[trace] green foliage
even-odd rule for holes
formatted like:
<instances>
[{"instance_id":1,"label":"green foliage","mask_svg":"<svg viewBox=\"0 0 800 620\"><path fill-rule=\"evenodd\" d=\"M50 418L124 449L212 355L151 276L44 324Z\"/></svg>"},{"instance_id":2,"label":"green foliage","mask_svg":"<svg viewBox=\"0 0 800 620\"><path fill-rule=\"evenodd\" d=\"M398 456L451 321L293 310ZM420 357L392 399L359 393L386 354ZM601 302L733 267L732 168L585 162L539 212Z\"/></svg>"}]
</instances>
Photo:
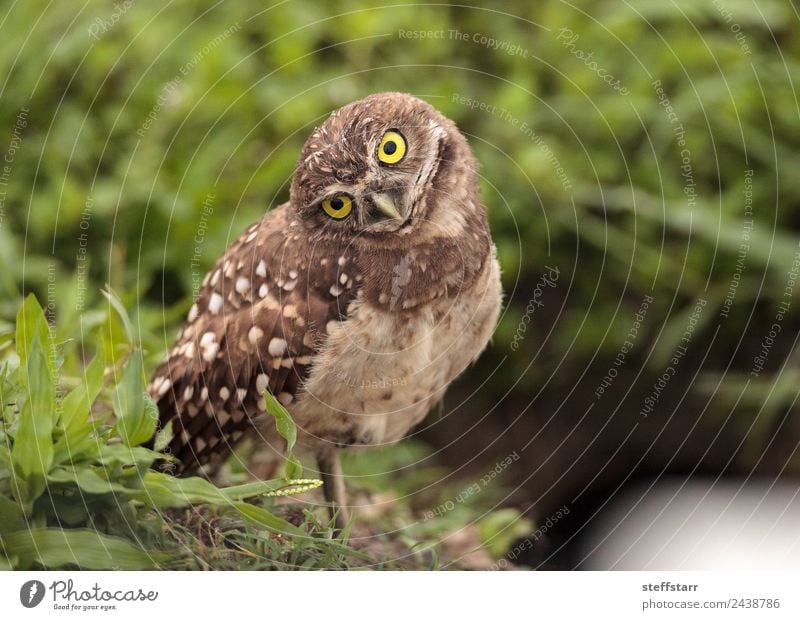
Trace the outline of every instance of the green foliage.
<instances>
[{"instance_id":1,"label":"green foliage","mask_svg":"<svg viewBox=\"0 0 800 620\"><path fill-rule=\"evenodd\" d=\"M745 37L746 50L723 13L712 4L595 2L588 13L555 0L508 4L503 10L420 5L290 2L256 13L249 4L177 3L162 8L135 2L106 33L95 25L111 11L107 3L92 0L77 11L73 4L36 1L9 9L0 50L0 66L7 77L0 127L15 128L21 110L28 109L9 179L0 244L0 324L12 321L21 289L45 293L49 280L56 279L54 306L68 324L96 320L75 307L93 307L106 280L122 293L149 369L173 340L175 323L187 310L198 280L242 228L288 197L288 180L308 131L333 109L376 90L401 90L424 96L467 132L481 165L482 185L503 269L509 307L494 342L506 348L530 297L530 284L548 263L570 275L570 302L560 314L558 329L544 344L573 368L595 359L603 366L616 355L641 296L652 293L667 335L679 332L697 291L708 283L709 316L719 309L733 275L741 235L744 171L752 168L757 204L751 249L731 317L721 325L720 341L770 323L780 293L800 211L800 177L792 172L799 145L796 139L799 21L784 1L724 2ZM659 79L684 129L698 201L689 206L674 129L656 95L653 82ZM507 381L496 377L486 388L499 397L527 367L529 355L517 355ZM626 88L624 96L599 77L577 52L583 52ZM549 369L544 367L514 387L535 393ZM475 34L521 48L525 57L475 41ZM400 31L444 31L440 38L407 39ZM670 342L646 362L656 373ZM524 342L526 354L537 350L543 339L535 334ZM459 94L494 107L494 112L461 102ZM549 154L553 155L569 180L566 188ZM570 48L566 31L579 37Z\"/></svg>"},{"instance_id":2,"label":"green foliage","mask_svg":"<svg viewBox=\"0 0 800 620\"><path fill-rule=\"evenodd\" d=\"M18 569L69 567L92 569L141 569L169 566L185 559L163 538L167 525L163 511L168 509L211 506L230 511L266 531L293 539L309 538L309 532L250 502L256 498L280 496L312 490L322 483L317 480L273 480L220 488L203 478L178 478L152 470L153 461L166 457L141 445L153 435L157 418L155 406L145 392L141 350L133 348L119 367L105 368L100 352L86 367L81 381L62 397L58 377L59 350L51 338L53 331L34 295L27 296L18 314L16 330L16 359L9 358L2 367L0 398L3 414L0 429L0 556L5 564ZM291 419L281 424L288 435ZM109 325L100 331L114 330Z\"/></svg>"},{"instance_id":3,"label":"green foliage","mask_svg":"<svg viewBox=\"0 0 800 620\"><path fill-rule=\"evenodd\" d=\"M133 341L132 323L119 299L109 291L106 318L82 336L79 351L95 350L95 355L72 376L64 373L63 345L53 341L62 326L50 325L34 295L28 295L17 314L14 347L5 350L0 373L0 564L8 569L65 568L138 570L156 568L278 569L437 568L439 560L437 538L480 521L480 539L495 554L508 547L524 521L512 524L491 512L500 488L433 521L422 523L411 505L398 502L390 513L371 525L382 532L400 528L401 534L368 536L368 548L349 542L349 529L336 539L331 534L332 525L306 509L287 519L270 504L271 499L315 490L322 481L302 478L302 467L293 452L297 430L287 411L267 392L266 405L287 445L285 475L281 480L245 481L224 488L198 477L179 478L151 469L154 461L170 457L142 446L154 433L157 413L144 388L143 355ZM410 458L423 459L427 453L421 445L407 441L394 449L372 454L369 459L348 458L347 471L355 478L354 492L382 493L403 491L404 479L383 472L397 471ZM414 482L435 481L442 472L434 467L418 471ZM441 485L441 497L453 497L459 490L452 485ZM155 446L162 445L166 429L156 436Z\"/></svg>"},{"instance_id":4,"label":"green foliage","mask_svg":"<svg viewBox=\"0 0 800 620\"><path fill-rule=\"evenodd\" d=\"M478 522L478 532L482 543L493 557L498 558L503 557L519 538L529 535L534 530L529 520L522 518L518 510L510 508L493 511Z\"/></svg>"}]
</instances>

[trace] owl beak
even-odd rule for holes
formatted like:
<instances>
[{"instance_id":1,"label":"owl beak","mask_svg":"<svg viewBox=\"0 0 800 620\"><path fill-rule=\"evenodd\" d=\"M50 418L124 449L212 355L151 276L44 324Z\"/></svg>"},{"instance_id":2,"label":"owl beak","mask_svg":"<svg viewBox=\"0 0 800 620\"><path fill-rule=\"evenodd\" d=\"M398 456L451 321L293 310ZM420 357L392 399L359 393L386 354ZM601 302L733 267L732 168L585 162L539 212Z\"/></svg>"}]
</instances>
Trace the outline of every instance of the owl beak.
<instances>
[{"instance_id":1,"label":"owl beak","mask_svg":"<svg viewBox=\"0 0 800 620\"><path fill-rule=\"evenodd\" d=\"M401 224L405 222L405 218L400 213L397 209L393 200L387 193L372 193L370 197L374 205L382 214L395 221Z\"/></svg>"}]
</instances>

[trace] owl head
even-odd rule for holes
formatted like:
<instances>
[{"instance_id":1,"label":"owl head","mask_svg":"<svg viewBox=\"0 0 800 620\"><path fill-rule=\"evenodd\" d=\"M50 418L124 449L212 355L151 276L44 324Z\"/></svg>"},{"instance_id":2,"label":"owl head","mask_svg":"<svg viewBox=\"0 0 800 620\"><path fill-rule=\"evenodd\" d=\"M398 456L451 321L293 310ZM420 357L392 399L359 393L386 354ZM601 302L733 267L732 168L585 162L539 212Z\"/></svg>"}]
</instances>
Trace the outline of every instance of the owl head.
<instances>
[{"instance_id":1,"label":"owl head","mask_svg":"<svg viewBox=\"0 0 800 620\"><path fill-rule=\"evenodd\" d=\"M477 209L472 202L477 190L475 161L466 140L453 123L424 101L403 93L377 93L350 104L336 111L311 134L304 146L292 182L291 201L305 225L323 237L358 238L373 242L388 238L408 241L415 236L438 236L455 222L463 222L467 211Z\"/></svg>"}]
</instances>

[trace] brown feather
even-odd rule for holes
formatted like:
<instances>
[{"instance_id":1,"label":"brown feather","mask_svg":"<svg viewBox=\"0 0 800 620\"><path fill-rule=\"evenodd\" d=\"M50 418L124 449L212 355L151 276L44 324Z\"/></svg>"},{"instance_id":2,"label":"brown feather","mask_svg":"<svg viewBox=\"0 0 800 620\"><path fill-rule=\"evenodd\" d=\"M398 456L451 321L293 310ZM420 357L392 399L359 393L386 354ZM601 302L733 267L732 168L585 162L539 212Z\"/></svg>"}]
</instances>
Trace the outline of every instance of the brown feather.
<instances>
[{"instance_id":1,"label":"brown feather","mask_svg":"<svg viewBox=\"0 0 800 620\"><path fill-rule=\"evenodd\" d=\"M295 398L309 372L311 361L324 340L325 325L331 320L343 320L347 302L357 294L358 287L347 288L338 296L332 296L329 289L338 276L336 264L314 269L309 279L307 238L292 239L292 232L297 225L288 204L267 213L260 222L248 228L220 259L210 272L189 316L188 322L166 360L155 372L148 389L159 406L160 427L172 422L173 438L166 450L180 461L182 470L191 470L206 462L211 454L223 457L263 415L264 408L259 375L265 375L270 392L284 402Z\"/></svg>"}]
</instances>

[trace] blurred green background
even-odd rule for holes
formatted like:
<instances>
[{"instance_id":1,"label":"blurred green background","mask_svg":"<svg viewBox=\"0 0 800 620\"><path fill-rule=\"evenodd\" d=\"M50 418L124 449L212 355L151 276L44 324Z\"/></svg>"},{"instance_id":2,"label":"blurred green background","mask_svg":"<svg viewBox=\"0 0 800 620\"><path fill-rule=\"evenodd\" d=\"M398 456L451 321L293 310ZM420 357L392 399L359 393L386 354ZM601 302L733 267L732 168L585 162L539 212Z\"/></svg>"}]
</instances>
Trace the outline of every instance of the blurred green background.
<instances>
[{"instance_id":1,"label":"blurred green background","mask_svg":"<svg viewBox=\"0 0 800 620\"><path fill-rule=\"evenodd\" d=\"M774 1L512 2L489 8L291 0L268 7L246 2L121 3L18 3L3 13L0 31L1 100L0 329L7 332L23 292L34 291L75 328L61 336L79 350L79 320L90 326L105 282L118 291L129 306L153 366L171 343L198 279L246 225L288 198L288 183L304 138L331 110L375 91L398 90L421 96L452 118L468 136L481 166L482 189L504 272L507 308L491 347L419 433L458 472L476 471L517 449L523 456L513 475L520 501L545 516L560 504L604 497L630 475L752 473L783 474L800 472L798 415L800 287L785 295L800 237L799 116L800 21L794 4ZM661 376L673 365L675 371L647 417L640 414ZM653 297L630 348L625 343L645 297ZM781 325L762 363L757 361L776 319ZM596 392L611 368L617 373L599 397ZM669 362L683 343L687 349L677 365ZM706 302L698 316L691 317L699 300ZM778 320L781 301L791 304ZM557 267L558 280L543 281Z\"/></svg>"}]
</instances>

